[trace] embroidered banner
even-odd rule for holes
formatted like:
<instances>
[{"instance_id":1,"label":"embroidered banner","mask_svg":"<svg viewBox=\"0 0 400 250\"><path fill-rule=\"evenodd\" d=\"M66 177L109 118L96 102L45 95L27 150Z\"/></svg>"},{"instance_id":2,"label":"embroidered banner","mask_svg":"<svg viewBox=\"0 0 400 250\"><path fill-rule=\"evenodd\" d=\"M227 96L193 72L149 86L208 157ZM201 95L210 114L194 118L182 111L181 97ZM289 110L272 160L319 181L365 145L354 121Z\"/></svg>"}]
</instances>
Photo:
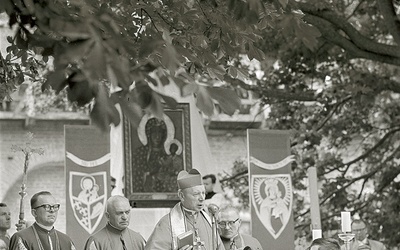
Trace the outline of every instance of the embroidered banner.
<instances>
[{"instance_id":1,"label":"embroidered banner","mask_svg":"<svg viewBox=\"0 0 400 250\"><path fill-rule=\"evenodd\" d=\"M248 148L249 184L251 207L251 221L252 235L259 240L264 249L287 250L294 249L294 227L292 211L293 198L292 183L290 172L291 170L290 163L294 161L294 156L290 155L290 140L288 131L264 130L253 130L247 130Z\"/></svg>"},{"instance_id":2,"label":"embroidered banner","mask_svg":"<svg viewBox=\"0 0 400 250\"><path fill-rule=\"evenodd\" d=\"M110 181L110 150L109 133L103 133L95 127L89 126L65 126L65 152L66 184L66 232L73 240L77 249L83 249L85 243L89 236L103 227L107 219L103 216L107 199L110 195L111 190Z\"/></svg>"}]
</instances>

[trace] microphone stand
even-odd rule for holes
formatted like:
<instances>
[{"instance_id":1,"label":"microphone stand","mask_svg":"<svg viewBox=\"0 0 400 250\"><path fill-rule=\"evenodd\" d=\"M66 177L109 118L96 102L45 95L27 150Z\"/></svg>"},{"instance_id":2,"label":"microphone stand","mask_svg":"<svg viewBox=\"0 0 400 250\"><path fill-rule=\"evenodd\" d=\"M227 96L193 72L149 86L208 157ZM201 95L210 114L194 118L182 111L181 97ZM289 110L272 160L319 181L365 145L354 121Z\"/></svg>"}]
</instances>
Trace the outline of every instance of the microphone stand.
<instances>
[{"instance_id":1,"label":"microphone stand","mask_svg":"<svg viewBox=\"0 0 400 250\"><path fill-rule=\"evenodd\" d=\"M208 207L208 210L211 215L212 227L212 249L215 250L216 250L218 246L217 243L217 237L216 220L216 213L218 212L219 208L219 207L214 204L210 204Z\"/></svg>"},{"instance_id":2,"label":"microphone stand","mask_svg":"<svg viewBox=\"0 0 400 250\"><path fill-rule=\"evenodd\" d=\"M216 242L216 236L217 238L216 229L216 222L215 213L212 213L212 219L211 217L212 221L212 249L215 250L217 249Z\"/></svg>"}]
</instances>

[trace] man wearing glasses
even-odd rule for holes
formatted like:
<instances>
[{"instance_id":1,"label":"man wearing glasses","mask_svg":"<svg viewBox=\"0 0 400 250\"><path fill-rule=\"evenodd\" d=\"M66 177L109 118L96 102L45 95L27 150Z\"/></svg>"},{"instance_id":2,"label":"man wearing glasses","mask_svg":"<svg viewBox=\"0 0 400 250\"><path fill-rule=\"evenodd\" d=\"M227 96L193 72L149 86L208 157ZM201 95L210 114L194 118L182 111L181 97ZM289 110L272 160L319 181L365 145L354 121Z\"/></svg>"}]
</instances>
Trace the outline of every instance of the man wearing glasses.
<instances>
[{"instance_id":1,"label":"man wearing glasses","mask_svg":"<svg viewBox=\"0 0 400 250\"><path fill-rule=\"evenodd\" d=\"M352 231L355 235L355 239L352 244L351 249L352 250L359 250L363 249L374 250L386 250L386 248L383 243L374 240L368 239L368 229L367 224L365 221L361 220L353 220L352 224L351 225Z\"/></svg>"},{"instance_id":2,"label":"man wearing glasses","mask_svg":"<svg viewBox=\"0 0 400 250\"><path fill-rule=\"evenodd\" d=\"M223 243L226 250L237 250L241 249L262 250L262 247L259 241L255 238L249 235L245 234L239 233L239 229L241 222L239 215L239 211L235 208L231 206L228 206L221 209L218 214L218 230Z\"/></svg>"},{"instance_id":3,"label":"man wearing glasses","mask_svg":"<svg viewBox=\"0 0 400 250\"><path fill-rule=\"evenodd\" d=\"M16 233L11 237L9 250L76 250L73 243L69 236L54 229L54 224L56 221L60 206L50 192L46 191L42 191L33 195L30 201L31 207L31 212L34 217L36 222L31 226Z\"/></svg>"}]
</instances>

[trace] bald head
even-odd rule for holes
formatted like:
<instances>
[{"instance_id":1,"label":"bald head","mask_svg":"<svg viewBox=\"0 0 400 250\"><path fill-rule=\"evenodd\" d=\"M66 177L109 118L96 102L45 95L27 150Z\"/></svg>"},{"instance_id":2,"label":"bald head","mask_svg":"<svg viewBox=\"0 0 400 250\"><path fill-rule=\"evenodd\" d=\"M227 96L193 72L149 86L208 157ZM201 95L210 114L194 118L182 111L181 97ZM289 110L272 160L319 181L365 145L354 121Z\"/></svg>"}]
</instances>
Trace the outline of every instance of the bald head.
<instances>
[{"instance_id":1,"label":"bald head","mask_svg":"<svg viewBox=\"0 0 400 250\"><path fill-rule=\"evenodd\" d=\"M129 201L126 197L122 196L111 196L107 201L106 212L106 216L110 224L115 228L119 230L123 230L129 226L130 216L130 212L131 208L129 202Z\"/></svg>"},{"instance_id":2,"label":"bald head","mask_svg":"<svg viewBox=\"0 0 400 250\"><path fill-rule=\"evenodd\" d=\"M239 211L236 207L230 205L222 207L219 211L219 216L224 215L222 214L227 214L229 213L235 215L237 217L239 217L240 212Z\"/></svg>"},{"instance_id":3,"label":"bald head","mask_svg":"<svg viewBox=\"0 0 400 250\"><path fill-rule=\"evenodd\" d=\"M238 209L232 206L227 206L222 208L221 208L219 212L217 217L218 223L218 230L220 235L225 238L230 239L236 235L238 234L238 232L241 222Z\"/></svg>"}]
</instances>

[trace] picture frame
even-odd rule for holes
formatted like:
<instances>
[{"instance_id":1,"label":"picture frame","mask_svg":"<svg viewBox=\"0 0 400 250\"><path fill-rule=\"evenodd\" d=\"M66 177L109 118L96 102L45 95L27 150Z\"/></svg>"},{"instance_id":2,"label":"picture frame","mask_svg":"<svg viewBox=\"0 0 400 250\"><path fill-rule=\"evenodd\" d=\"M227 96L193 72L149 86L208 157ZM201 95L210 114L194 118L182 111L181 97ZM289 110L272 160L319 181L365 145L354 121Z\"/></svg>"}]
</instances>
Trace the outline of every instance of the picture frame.
<instances>
[{"instance_id":1,"label":"picture frame","mask_svg":"<svg viewBox=\"0 0 400 250\"><path fill-rule=\"evenodd\" d=\"M134 128L126 117L123 118L124 148L125 175L124 179L125 185L124 191L125 195L130 201L132 207L173 207L179 200L177 193L177 184L176 179L179 171L184 170L189 171L192 167L191 141L190 120L190 110L189 103L179 103L176 108L172 109L168 107L164 107L164 112L163 119L159 119L144 112L138 127Z\"/></svg>"}]
</instances>

